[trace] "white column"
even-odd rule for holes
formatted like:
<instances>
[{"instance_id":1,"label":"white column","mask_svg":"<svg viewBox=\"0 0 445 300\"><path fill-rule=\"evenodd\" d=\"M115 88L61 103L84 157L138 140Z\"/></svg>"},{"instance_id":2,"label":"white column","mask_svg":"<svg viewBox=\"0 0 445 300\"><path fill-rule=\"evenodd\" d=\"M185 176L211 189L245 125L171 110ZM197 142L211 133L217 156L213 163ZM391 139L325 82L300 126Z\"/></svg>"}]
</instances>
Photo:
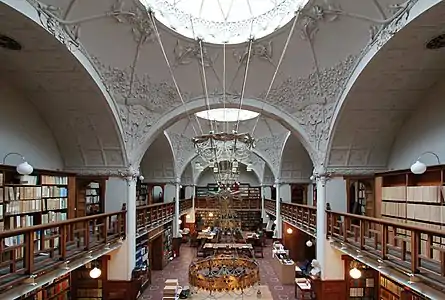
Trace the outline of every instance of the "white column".
<instances>
[{"instance_id":1,"label":"white column","mask_svg":"<svg viewBox=\"0 0 445 300\"><path fill-rule=\"evenodd\" d=\"M196 186L194 183L192 186L193 190L192 191L192 209L194 212L195 207L196 191Z\"/></svg>"},{"instance_id":2,"label":"white column","mask_svg":"<svg viewBox=\"0 0 445 300\"><path fill-rule=\"evenodd\" d=\"M274 233L275 238L279 239L282 238L282 221L281 214L280 195L280 182L278 179L275 182L276 196L276 218L275 235Z\"/></svg>"},{"instance_id":3,"label":"white column","mask_svg":"<svg viewBox=\"0 0 445 300\"><path fill-rule=\"evenodd\" d=\"M178 237L180 236L179 231L180 230L179 221L178 223L180 216L180 208L179 204L180 198L179 200L180 192L180 178L176 178L175 185L175 190L176 188L175 195L175 212L173 222L173 228L174 232L173 237Z\"/></svg>"},{"instance_id":4,"label":"white column","mask_svg":"<svg viewBox=\"0 0 445 300\"><path fill-rule=\"evenodd\" d=\"M137 216L136 211L136 176L130 176L125 178L127 183L127 220L126 218L127 224L127 231L126 238L128 242L128 249L129 247L128 256L128 260L131 273L135 266L136 237L136 220Z\"/></svg>"},{"instance_id":5,"label":"white column","mask_svg":"<svg viewBox=\"0 0 445 300\"><path fill-rule=\"evenodd\" d=\"M330 246L326 238L326 216L325 212L326 204L326 174L316 174L317 196L317 200L316 237L316 260L320 263L321 269L321 280L325 279L325 272L327 268L326 253L326 246Z\"/></svg>"},{"instance_id":6,"label":"white column","mask_svg":"<svg viewBox=\"0 0 445 300\"><path fill-rule=\"evenodd\" d=\"M261 216L264 223L264 221L266 216L265 209L265 189L263 184L261 182Z\"/></svg>"}]
</instances>

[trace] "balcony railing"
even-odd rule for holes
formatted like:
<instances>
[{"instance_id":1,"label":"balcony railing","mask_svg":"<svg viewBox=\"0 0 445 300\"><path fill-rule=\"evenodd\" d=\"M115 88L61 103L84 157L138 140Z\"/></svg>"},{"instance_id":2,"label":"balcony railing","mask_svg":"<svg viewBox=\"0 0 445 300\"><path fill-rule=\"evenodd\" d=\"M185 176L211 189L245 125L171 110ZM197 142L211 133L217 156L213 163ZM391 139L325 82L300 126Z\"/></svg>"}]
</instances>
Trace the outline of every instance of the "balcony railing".
<instances>
[{"instance_id":1,"label":"balcony railing","mask_svg":"<svg viewBox=\"0 0 445 300\"><path fill-rule=\"evenodd\" d=\"M417 226L412 226L398 222L388 221L384 219L379 219L329 211L327 213L327 233L329 237L346 245L351 246L371 256L381 260L386 264L408 271L409 273L422 275L425 279L434 282L445 282L445 231L435 230Z\"/></svg>"},{"instance_id":2,"label":"balcony railing","mask_svg":"<svg viewBox=\"0 0 445 300\"><path fill-rule=\"evenodd\" d=\"M182 199L184 200L180 200L180 213L181 215L185 213L188 210L192 208L192 199Z\"/></svg>"},{"instance_id":3,"label":"balcony railing","mask_svg":"<svg viewBox=\"0 0 445 300\"><path fill-rule=\"evenodd\" d=\"M0 250L1 254L0 267L0 290L21 283L32 275L37 275L55 268L65 261L72 260L88 251L93 251L125 237L126 229L126 210L117 212L101 214L58 222L0 232Z\"/></svg>"},{"instance_id":4,"label":"balcony railing","mask_svg":"<svg viewBox=\"0 0 445 300\"><path fill-rule=\"evenodd\" d=\"M281 202L281 215L283 220L292 225L308 233L308 234L315 235L316 229L316 207L312 206L290 203L285 203ZM276 202L273 200L265 199L265 210L272 215L276 215Z\"/></svg>"},{"instance_id":5,"label":"balcony railing","mask_svg":"<svg viewBox=\"0 0 445 300\"><path fill-rule=\"evenodd\" d=\"M154 204L142 206L137 207L136 216L136 221L137 231L146 230L150 230L162 225L173 220L175 205L173 201L168 203L164 203Z\"/></svg>"}]
</instances>

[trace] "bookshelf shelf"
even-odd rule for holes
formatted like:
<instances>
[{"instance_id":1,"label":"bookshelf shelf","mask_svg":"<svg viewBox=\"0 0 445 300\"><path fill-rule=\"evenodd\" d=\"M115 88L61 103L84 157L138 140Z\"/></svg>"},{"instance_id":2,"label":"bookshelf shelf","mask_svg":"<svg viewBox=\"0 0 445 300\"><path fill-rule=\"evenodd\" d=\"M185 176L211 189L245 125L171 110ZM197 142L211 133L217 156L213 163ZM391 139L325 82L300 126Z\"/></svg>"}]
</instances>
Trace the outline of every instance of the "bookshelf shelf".
<instances>
[{"instance_id":1,"label":"bookshelf shelf","mask_svg":"<svg viewBox=\"0 0 445 300\"><path fill-rule=\"evenodd\" d=\"M148 205L149 191L149 187L147 183L144 183L142 182L138 179L136 186L136 205L139 206Z\"/></svg>"},{"instance_id":2,"label":"bookshelf shelf","mask_svg":"<svg viewBox=\"0 0 445 300\"><path fill-rule=\"evenodd\" d=\"M103 299L104 291L103 287L106 280L106 273L107 269L105 265L106 265L106 259L98 259L94 264L90 263L79 268L75 270L71 273L72 279L72 298L77 299L90 300ZM102 273L100 277L96 279L90 278L89 273L95 266L101 269Z\"/></svg>"},{"instance_id":3,"label":"bookshelf shelf","mask_svg":"<svg viewBox=\"0 0 445 300\"><path fill-rule=\"evenodd\" d=\"M149 238L149 234L147 233L136 238L136 251L135 255L136 263L137 276L141 281L141 290L144 290L151 282L151 271L150 258L150 254L149 247L150 249Z\"/></svg>"},{"instance_id":4,"label":"bookshelf shelf","mask_svg":"<svg viewBox=\"0 0 445 300\"><path fill-rule=\"evenodd\" d=\"M70 282L71 281L70 274L68 274L54 280L54 283L48 284L41 288L28 294L16 299L17 300L67 300L71 299L70 292L71 285Z\"/></svg>"}]
</instances>

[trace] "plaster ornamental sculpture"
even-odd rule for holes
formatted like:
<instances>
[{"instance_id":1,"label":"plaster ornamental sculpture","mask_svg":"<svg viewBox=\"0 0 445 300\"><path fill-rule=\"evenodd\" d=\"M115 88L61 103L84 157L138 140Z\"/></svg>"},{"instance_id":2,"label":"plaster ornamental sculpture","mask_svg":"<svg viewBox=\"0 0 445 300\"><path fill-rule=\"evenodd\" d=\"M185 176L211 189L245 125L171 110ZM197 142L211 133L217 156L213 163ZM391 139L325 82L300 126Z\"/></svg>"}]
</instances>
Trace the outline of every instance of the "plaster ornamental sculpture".
<instances>
[{"instance_id":1,"label":"plaster ornamental sculpture","mask_svg":"<svg viewBox=\"0 0 445 300\"><path fill-rule=\"evenodd\" d=\"M315 259L311 261L311 264L312 268L310 272L310 275L315 277L319 277L321 272L321 267L319 262Z\"/></svg>"}]
</instances>

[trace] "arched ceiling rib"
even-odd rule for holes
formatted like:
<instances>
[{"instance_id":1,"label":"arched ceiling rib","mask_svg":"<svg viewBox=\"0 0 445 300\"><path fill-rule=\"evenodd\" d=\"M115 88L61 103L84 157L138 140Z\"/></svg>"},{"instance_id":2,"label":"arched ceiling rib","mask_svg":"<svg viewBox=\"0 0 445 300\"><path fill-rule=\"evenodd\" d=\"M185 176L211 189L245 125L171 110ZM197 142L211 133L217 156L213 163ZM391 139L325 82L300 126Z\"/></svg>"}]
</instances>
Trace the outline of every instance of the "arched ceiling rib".
<instances>
[{"instance_id":1,"label":"arched ceiling rib","mask_svg":"<svg viewBox=\"0 0 445 300\"><path fill-rule=\"evenodd\" d=\"M389 155L397 133L405 121L417 108L423 98L433 85L445 75L445 48L434 50L429 50L425 47L427 42L434 37L443 33L445 14L445 2L440 2L411 22L394 36L372 59L358 77L342 104L339 116L334 128L329 163L331 170L353 168L368 169L372 171L386 168Z\"/></svg>"},{"instance_id":2,"label":"arched ceiling rib","mask_svg":"<svg viewBox=\"0 0 445 300\"><path fill-rule=\"evenodd\" d=\"M122 136L119 132L118 120L114 118L112 109L99 88L92 79L90 75L76 58L59 41L33 21L7 4L0 2L0 32L18 41L22 46L22 51L12 51L0 47L0 72L2 79L7 81L14 86L37 107L40 113L51 129L56 139L67 169L103 168L122 167L126 166L126 155ZM11 6L17 4L17 9L29 7L25 2L11 2Z\"/></svg>"},{"instance_id":3,"label":"arched ceiling rib","mask_svg":"<svg viewBox=\"0 0 445 300\"><path fill-rule=\"evenodd\" d=\"M403 2L395 0L361 1L344 0L314 1L301 16L297 23L275 81L269 94L268 88L280 59L281 53L291 29L291 24L267 38L255 41L252 47L251 63L246 83L245 98L262 99L272 108L284 116L283 123L291 124L288 129L295 130L314 161L325 153L329 127L337 98L341 92L360 52L371 42L369 36L370 28L375 33L377 23L371 21L388 19L398 9L390 9L390 4ZM59 16L73 20L106 13L114 16L119 9L135 12L134 17L124 16L103 18L68 28L78 33L79 40L91 57L120 109L120 116L125 132L128 150L132 161L137 163L150 144L183 110L179 109L181 104L152 27L145 12L136 9L133 1L119 1L99 0L92 1L42 0L60 9ZM204 95L200 71L201 54L197 43L181 37L158 25L165 50L186 103ZM218 95L222 93L223 48L204 43L203 58L209 95ZM238 100L242 85L247 45L227 46L227 92ZM332 11L338 11L343 15L339 16ZM176 113L165 119L170 112ZM71 10L66 11L71 2ZM264 105L258 105L259 111ZM347 13L355 13L352 17Z\"/></svg>"}]
</instances>

